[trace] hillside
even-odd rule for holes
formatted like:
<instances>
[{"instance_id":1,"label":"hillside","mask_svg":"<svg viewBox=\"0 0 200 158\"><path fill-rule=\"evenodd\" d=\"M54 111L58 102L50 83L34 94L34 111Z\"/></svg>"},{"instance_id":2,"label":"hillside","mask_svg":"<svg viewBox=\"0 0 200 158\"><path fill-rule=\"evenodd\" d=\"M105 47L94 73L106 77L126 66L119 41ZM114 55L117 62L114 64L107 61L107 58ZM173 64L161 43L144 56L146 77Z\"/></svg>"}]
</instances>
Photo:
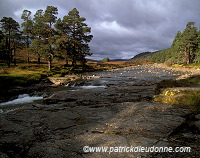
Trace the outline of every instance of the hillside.
<instances>
[{"instance_id":1,"label":"hillside","mask_svg":"<svg viewBox=\"0 0 200 158\"><path fill-rule=\"evenodd\" d=\"M179 64L185 64L200 63L200 30L196 29L198 28L193 25L196 23L192 22L189 22L186 26L185 30L182 32L178 31L178 32L175 37L170 48L154 52L144 52L137 55L132 58L131 60L143 62L149 62L164 63L168 65Z\"/></svg>"}]
</instances>

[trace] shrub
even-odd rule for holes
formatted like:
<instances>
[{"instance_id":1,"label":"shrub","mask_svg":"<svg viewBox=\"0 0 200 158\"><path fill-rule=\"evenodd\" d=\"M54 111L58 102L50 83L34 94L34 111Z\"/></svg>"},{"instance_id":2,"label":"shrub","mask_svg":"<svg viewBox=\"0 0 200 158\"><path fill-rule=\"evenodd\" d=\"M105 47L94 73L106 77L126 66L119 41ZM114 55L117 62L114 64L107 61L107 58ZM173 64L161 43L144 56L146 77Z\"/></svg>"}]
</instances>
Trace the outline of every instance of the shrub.
<instances>
[{"instance_id":1,"label":"shrub","mask_svg":"<svg viewBox=\"0 0 200 158\"><path fill-rule=\"evenodd\" d=\"M168 66L172 66L175 62L173 58L172 58L168 59L168 60L163 63Z\"/></svg>"},{"instance_id":2,"label":"shrub","mask_svg":"<svg viewBox=\"0 0 200 158\"><path fill-rule=\"evenodd\" d=\"M108 58L109 57L105 58L101 61L104 62L109 62L111 60Z\"/></svg>"}]
</instances>

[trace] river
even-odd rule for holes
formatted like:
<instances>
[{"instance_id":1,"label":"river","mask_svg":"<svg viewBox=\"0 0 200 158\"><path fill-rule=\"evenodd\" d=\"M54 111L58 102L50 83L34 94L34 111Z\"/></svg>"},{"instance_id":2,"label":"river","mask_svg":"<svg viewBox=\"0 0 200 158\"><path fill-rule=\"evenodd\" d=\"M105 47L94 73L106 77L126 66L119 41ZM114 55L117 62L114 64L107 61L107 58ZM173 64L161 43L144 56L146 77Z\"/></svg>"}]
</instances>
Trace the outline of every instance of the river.
<instances>
[{"instance_id":1,"label":"river","mask_svg":"<svg viewBox=\"0 0 200 158\"><path fill-rule=\"evenodd\" d=\"M51 87L28 94L19 94L18 98L14 100L0 104L1 113L0 116L1 121L0 128L0 157L11 157L15 158L30 157L39 157L50 158L59 157L92 158L106 157L110 158L133 157L152 157L156 158L163 157L196 157L199 155L200 115L193 116L190 111L172 106L167 104L152 102L152 99L155 95L157 83L165 79L170 79L179 77L185 74L185 72L171 70L154 64L152 65L143 65L115 70L82 74L92 76L84 82L79 83L75 82L55 88ZM192 152L184 153L177 152L166 153L112 152L113 153L101 152L85 152L90 147L135 147L139 146L144 147L171 147L184 146L192 147Z\"/></svg>"},{"instance_id":2,"label":"river","mask_svg":"<svg viewBox=\"0 0 200 158\"><path fill-rule=\"evenodd\" d=\"M55 88L49 87L50 88L45 88L43 91L35 92L31 94L19 94L18 98L14 99L14 100L2 103L0 103L0 112L2 113L11 111L19 109L32 104L33 103L38 103L42 104L43 102L42 101L44 97L47 97L57 92L69 91L68 92L68 93L76 91L85 90L90 90L105 89L107 90L114 87L137 86L143 86L154 85L162 80L175 78L181 75L181 73L179 72L172 71L161 68L155 67L152 65L140 65L138 66L130 67L116 70L108 71L97 72L91 73L86 73L82 75L94 76L92 77L95 77L88 80L83 84L81 85L75 85L77 84L72 85L68 84Z\"/></svg>"}]
</instances>

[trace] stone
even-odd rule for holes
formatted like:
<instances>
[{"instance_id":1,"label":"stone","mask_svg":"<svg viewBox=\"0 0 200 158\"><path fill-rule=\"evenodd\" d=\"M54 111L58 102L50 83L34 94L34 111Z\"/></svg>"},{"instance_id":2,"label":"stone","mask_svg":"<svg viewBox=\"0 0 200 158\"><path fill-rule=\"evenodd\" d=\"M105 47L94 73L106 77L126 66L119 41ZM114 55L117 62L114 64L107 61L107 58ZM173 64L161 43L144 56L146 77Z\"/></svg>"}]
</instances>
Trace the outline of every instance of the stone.
<instances>
[{"instance_id":1,"label":"stone","mask_svg":"<svg viewBox=\"0 0 200 158\"><path fill-rule=\"evenodd\" d=\"M1 119L0 130L0 157L9 157L8 151L20 157L51 157L102 158L106 157L110 158L143 157L195 157L199 151L199 134L193 134L185 133L180 131L180 127L182 127L187 120L186 116L190 115L190 111L171 106L170 104L155 103L147 100L155 95L155 89L157 82L166 79L178 77L177 71L172 71L169 75L169 70L163 71L163 68L158 65L143 65L135 67L120 69L113 71L96 72L87 75L91 79L84 83L91 86L92 84L106 86L106 88L82 89L76 86L76 91L65 91L54 92L43 100L48 104L40 103L35 103L27 105L20 109L0 114ZM193 151L183 155L176 153L129 153L127 152L113 153L94 152L88 153L83 152L83 146L99 147L108 146L106 147L133 146L179 146L183 144L192 147ZM199 128L200 115L196 115L196 120L191 123ZM78 84L83 85L82 81ZM5 147L3 151L1 147ZM197 141L190 141L195 139Z\"/></svg>"},{"instance_id":2,"label":"stone","mask_svg":"<svg viewBox=\"0 0 200 158\"><path fill-rule=\"evenodd\" d=\"M200 131L200 121L195 121L194 123L198 128Z\"/></svg>"},{"instance_id":3,"label":"stone","mask_svg":"<svg viewBox=\"0 0 200 158\"><path fill-rule=\"evenodd\" d=\"M10 158L4 153L0 152L0 157L3 158Z\"/></svg>"}]
</instances>

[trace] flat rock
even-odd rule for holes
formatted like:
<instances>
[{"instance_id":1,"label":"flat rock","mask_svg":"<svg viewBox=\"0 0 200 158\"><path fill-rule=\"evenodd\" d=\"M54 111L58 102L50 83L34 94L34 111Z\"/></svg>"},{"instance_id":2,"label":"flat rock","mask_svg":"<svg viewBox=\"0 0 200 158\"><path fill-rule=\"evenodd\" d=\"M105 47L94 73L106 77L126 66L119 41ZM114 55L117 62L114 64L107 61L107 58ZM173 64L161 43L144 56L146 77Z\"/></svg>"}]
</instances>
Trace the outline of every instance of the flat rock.
<instances>
[{"instance_id":1,"label":"flat rock","mask_svg":"<svg viewBox=\"0 0 200 158\"><path fill-rule=\"evenodd\" d=\"M36 103L25 105L17 110L6 113L1 113L0 136L0 157L53 157L100 158L108 157L109 158L162 157L192 157L199 156L199 152L198 148L200 143L198 131L194 131L186 130L184 126L187 121L187 117L191 113L187 110L182 109L169 105L160 103L148 102L148 99L155 95L155 91L156 83L164 79L175 78L183 73L174 72L155 65L143 65L130 68L119 69L115 71L111 71L97 72L93 74L89 74L90 78L85 84L96 86L102 86L105 88L82 89L75 86L73 91L65 91L56 92L44 99L47 104L40 103ZM191 146L193 150L191 153L144 153L136 152L132 153L124 152L113 152L109 154L108 152L83 152L83 146L97 147L120 147L142 146L147 147L156 146L160 147L169 146L184 146L182 145ZM196 120L192 122L194 129L199 128L200 115L196 115Z\"/></svg>"}]
</instances>

